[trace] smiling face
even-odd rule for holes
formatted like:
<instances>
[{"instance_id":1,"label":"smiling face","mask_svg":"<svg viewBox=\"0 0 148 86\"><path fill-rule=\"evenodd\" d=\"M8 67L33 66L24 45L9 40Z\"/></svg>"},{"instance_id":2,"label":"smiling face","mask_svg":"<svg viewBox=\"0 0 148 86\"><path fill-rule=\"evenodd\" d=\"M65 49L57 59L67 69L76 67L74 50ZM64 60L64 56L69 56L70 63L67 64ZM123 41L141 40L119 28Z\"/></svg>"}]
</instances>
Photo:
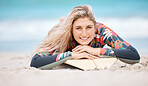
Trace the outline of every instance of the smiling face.
<instances>
[{"instance_id":1,"label":"smiling face","mask_svg":"<svg viewBox=\"0 0 148 86\"><path fill-rule=\"evenodd\" d=\"M88 18L86 16L85 18L80 18L78 19L73 23L73 27L72 32L75 40L81 45L88 45L92 40L93 38L94 40L95 29L94 24L95 23Z\"/></svg>"}]
</instances>

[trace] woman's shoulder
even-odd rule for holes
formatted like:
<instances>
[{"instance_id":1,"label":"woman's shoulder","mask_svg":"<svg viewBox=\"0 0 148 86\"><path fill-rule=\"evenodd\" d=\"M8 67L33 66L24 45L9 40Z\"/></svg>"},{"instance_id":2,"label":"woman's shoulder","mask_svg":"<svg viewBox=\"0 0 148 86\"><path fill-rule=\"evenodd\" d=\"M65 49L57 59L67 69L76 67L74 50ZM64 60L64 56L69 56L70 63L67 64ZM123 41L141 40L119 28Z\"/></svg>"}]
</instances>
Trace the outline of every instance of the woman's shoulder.
<instances>
[{"instance_id":1,"label":"woman's shoulder","mask_svg":"<svg viewBox=\"0 0 148 86\"><path fill-rule=\"evenodd\" d=\"M100 22L98 22L97 21L96 26L98 29L103 28L109 28L107 26Z\"/></svg>"},{"instance_id":2,"label":"woman's shoulder","mask_svg":"<svg viewBox=\"0 0 148 86\"><path fill-rule=\"evenodd\" d=\"M97 21L96 26L100 26L101 28L101 26L105 24L102 24L104 23L98 22Z\"/></svg>"},{"instance_id":3,"label":"woman's shoulder","mask_svg":"<svg viewBox=\"0 0 148 86\"><path fill-rule=\"evenodd\" d=\"M98 34L102 33L103 29L104 31L106 26L102 23L98 22L96 24L96 30L97 30L96 34Z\"/></svg>"},{"instance_id":4,"label":"woman's shoulder","mask_svg":"<svg viewBox=\"0 0 148 86\"><path fill-rule=\"evenodd\" d=\"M102 23L98 22L97 21L96 28L98 33L101 33L107 31L112 31L112 29L111 29Z\"/></svg>"}]
</instances>

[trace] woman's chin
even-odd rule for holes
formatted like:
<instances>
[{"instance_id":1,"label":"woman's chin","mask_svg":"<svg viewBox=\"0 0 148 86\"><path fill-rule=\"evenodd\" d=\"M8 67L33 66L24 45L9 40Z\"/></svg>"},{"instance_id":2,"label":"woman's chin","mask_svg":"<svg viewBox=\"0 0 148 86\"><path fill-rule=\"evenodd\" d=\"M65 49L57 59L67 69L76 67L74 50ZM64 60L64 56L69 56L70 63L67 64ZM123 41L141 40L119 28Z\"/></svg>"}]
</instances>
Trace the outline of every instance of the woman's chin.
<instances>
[{"instance_id":1,"label":"woman's chin","mask_svg":"<svg viewBox=\"0 0 148 86\"><path fill-rule=\"evenodd\" d=\"M90 40L85 40L87 41L80 40L76 41L81 45L87 45L92 41Z\"/></svg>"},{"instance_id":2,"label":"woman's chin","mask_svg":"<svg viewBox=\"0 0 148 86\"><path fill-rule=\"evenodd\" d=\"M89 45L87 44L79 44L83 46Z\"/></svg>"},{"instance_id":3,"label":"woman's chin","mask_svg":"<svg viewBox=\"0 0 148 86\"><path fill-rule=\"evenodd\" d=\"M88 45L90 43L78 43L81 45Z\"/></svg>"}]
</instances>

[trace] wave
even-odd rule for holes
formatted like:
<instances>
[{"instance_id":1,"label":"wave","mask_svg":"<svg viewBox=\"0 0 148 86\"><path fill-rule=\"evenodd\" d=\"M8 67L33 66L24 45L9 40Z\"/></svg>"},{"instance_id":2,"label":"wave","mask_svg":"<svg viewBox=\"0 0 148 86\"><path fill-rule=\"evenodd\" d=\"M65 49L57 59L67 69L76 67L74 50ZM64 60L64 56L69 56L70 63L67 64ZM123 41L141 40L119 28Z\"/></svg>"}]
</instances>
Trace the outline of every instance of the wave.
<instances>
[{"instance_id":1,"label":"wave","mask_svg":"<svg viewBox=\"0 0 148 86\"><path fill-rule=\"evenodd\" d=\"M47 35L49 30L55 25L59 22L59 19L45 19L25 20L16 20L12 19L10 20L1 20L0 23L0 41L5 41L22 40L41 40ZM148 18L141 18L137 17L131 18L104 18L98 17L96 18L97 22L100 22L104 24L110 28L114 31L121 37L126 39L131 38L148 38L148 33L147 35L148 29Z\"/></svg>"},{"instance_id":2,"label":"wave","mask_svg":"<svg viewBox=\"0 0 148 86\"><path fill-rule=\"evenodd\" d=\"M0 21L0 41L12 41L16 40L14 41L19 40L37 40L42 39L46 36L48 32L52 27L58 23L58 20L56 19L52 20L54 19L43 19L45 20L40 19L38 20L6 20Z\"/></svg>"}]
</instances>

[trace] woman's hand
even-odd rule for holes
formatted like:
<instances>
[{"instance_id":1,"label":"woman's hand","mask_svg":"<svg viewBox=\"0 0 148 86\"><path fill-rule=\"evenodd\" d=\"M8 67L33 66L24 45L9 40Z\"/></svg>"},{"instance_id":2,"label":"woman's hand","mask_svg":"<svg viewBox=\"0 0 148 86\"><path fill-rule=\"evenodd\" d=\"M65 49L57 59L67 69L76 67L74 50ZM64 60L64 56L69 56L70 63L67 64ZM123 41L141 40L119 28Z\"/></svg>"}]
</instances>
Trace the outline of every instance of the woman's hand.
<instances>
[{"instance_id":1,"label":"woman's hand","mask_svg":"<svg viewBox=\"0 0 148 86\"><path fill-rule=\"evenodd\" d=\"M91 59L91 60L99 58L99 57L89 54L85 52L80 52L82 53L76 52L71 52L72 54L72 59L83 59L81 58Z\"/></svg>"},{"instance_id":2,"label":"woman's hand","mask_svg":"<svg viewBox=\"0 0 148 86\"><path fill-rule=\"evenodd\" d=\"M72 50L72 52L83 53L81 52L86 52L93 55L100 56L100 48L93 48L89 46L84 45L80 45L78 46Z\"/></svg>"}]
</instances>

